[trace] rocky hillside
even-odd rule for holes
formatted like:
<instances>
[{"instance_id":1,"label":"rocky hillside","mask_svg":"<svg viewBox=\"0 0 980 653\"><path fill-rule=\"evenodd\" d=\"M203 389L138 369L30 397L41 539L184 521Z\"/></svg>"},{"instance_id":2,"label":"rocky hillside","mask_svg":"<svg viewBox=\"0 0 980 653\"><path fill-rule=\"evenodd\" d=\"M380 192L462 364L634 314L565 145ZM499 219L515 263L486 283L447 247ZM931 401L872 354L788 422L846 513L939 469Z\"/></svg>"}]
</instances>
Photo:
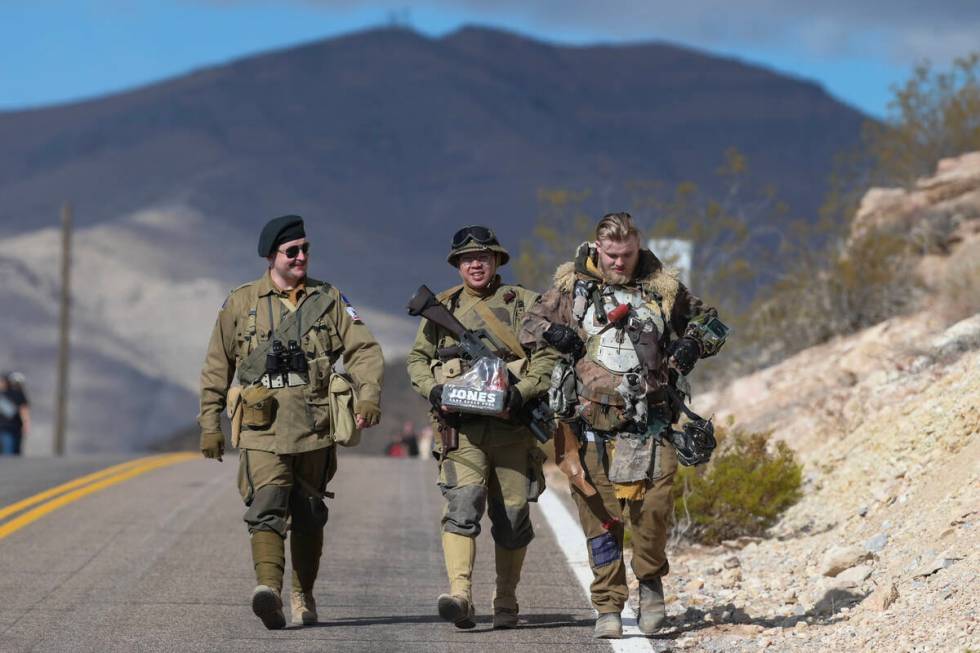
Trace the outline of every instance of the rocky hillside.
<instances>
[{"instance_id":1,"label":"rocky hillside","mask_svg":"<svg viewBox=\"0 0 980 653\"><path fill-rule=\"evenodd\" d=\"M980 288L980 157L979 153L940 163L938 174L910 190L874 190L868 194L854 227L856 231L887 222L913 230L931 229L939 215L946 218L940 250L924 258L920 270L930 290L923 310L807 350L779 364L738 380L719 392L699 397L697 408L750 430L769 431L792 446L805 466L804 497L764 539L747 538L715 548L681 548L674 553L668 587L673 646L690 650L863 651L963 651L980 649L980 549L977 545L980 526L980 316L975 291ZM950 298L950 287L961 292Z\"/></svg>"},{"instance_id":2,"label":"rocky hillside","mask_svg":"<svg viewBox=\"0 0 980 653\"><path fill-rule=\"evenodd\" d=\"M254 240L205 219L199 213L187 209L138 212L124 218L78 229L73 237L72 342L67 443L69 452L139 451L193 423L198 409L198 376L217 310L235 284L223 280L228 268L239 270L239 283L256 278L264 272L264 261L256 257L241 258L240 252L254 252ZM0 360L5 368L22 370L27 376L29 393L33 406L33 433L25 440L28 454L48 454L51 450L58 314L60 231L50 227L0 241L0 305L17 308L0 312ZM358 306L362 316L388 353L406 351L417 327L413 320ZM315 277L328 272L324 258L314 256L310 268ZM197 256L189 253L203 246L205 253Z\"/></svg>"}]
</instances>

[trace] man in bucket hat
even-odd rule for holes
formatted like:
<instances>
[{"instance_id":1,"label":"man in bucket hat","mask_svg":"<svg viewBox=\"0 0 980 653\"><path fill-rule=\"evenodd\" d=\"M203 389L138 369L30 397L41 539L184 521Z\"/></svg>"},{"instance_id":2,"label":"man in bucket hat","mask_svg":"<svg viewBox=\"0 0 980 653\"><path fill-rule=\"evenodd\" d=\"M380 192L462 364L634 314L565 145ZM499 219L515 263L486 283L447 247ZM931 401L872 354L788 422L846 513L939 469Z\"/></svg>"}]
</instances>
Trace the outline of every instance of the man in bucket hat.
<instances>
[{"instance_id":1,"label":"man in bucket hat","mask_svg":"<svg viewBox=\"0 0 980 653\"><path fill-rule=\"evenodd\" d=\"M504 284L497 272L509 259L509 253L501 246L492 230L482 226L469 226L456 231L447 260L459 272L462 282L436 296L467 329L485 329L493 341L493 349L522 380L508 390L506 418L448 411L442 404L443 383L467 372L469 362L450 352L458 342L449 332L423 318L414 344L406 361L413 388L429 400L438 418L455 426L456 442L439 441L434 452L439 462L439 486L447 502L442 519L442 542L450 588L437 599L440 617L463 629L475 627L471 584L476 542L485 509L489 514L495 546L496 586L493 601L493 628L512 628L518 626L517 588L527 546L534 535L527 506L544 490L541 468L544 457L529 430L514 419L526 404L546 392L558 353L549 348L526 352L517 341L518 328L527 310L537 301L539 295L516 285Z\"/></svg>"}]
</instances>

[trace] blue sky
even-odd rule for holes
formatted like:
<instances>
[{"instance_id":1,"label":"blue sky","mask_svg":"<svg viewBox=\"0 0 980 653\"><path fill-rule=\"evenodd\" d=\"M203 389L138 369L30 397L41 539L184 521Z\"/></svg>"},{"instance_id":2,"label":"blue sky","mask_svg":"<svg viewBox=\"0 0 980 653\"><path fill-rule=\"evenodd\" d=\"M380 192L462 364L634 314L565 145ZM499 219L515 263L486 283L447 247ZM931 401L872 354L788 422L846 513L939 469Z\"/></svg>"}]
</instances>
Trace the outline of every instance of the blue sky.
<instances>
[{"instance_id":1,"label":"blue sky","mask_svg":"<svg viewBox=\"0 0 980 653\"><path fill-rule=\"evenodd\" d=\"M950 0L932 3L924 12L914 0L824 0L819 6L790 0L690 0L685 4L643 0L538 0L428 0L416 2L360 2L356 0L86 0L8 0L0 4L0 35L5 47L0 62L0 111L87 98L141 85L247 55L396 21L432 35L441 35L467 23L497 26L552 41L574 44L654 40L667 41L735 57L819 82L837 97L873 115L884 115L890 86L905 80L915 63L927 58L940 66L980 45L980 0Z\"/></svg>"}]
</instances>

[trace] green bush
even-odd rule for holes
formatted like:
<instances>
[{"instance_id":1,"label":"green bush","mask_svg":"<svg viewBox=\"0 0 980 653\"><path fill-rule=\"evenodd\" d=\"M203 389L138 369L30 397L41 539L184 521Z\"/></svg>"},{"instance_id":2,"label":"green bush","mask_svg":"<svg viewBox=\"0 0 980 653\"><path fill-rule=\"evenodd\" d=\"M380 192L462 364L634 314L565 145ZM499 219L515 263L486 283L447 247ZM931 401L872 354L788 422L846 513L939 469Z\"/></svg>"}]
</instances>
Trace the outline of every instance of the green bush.
<instances>
[{"instance_id":1,"label":"green bush","mask_svg":"<svg viewBox=\"0 0 980 653\"><path fill-rule=\"evenodd\" d=\"M676 534L704 544L716 544L724 540L744 536L760 536L775 523L781 514L801 498L802 467L796 460L794 453L784 442L778 440L770 452L768 433L748 433L737 430L720 442L720 452L703 468L681 467L675 482L675 512Z\"/></svg>"}]
</instances>

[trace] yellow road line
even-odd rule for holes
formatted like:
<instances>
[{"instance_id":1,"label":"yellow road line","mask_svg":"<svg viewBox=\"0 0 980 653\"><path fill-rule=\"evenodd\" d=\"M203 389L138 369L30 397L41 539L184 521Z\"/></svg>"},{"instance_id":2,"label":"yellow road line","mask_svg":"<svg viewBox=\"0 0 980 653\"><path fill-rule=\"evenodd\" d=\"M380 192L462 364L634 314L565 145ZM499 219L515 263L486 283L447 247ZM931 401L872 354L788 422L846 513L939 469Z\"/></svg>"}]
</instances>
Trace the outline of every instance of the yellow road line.
<instances>
[{"instance_id":1,"label":"yellow road line","mask_svg":"<svg viewBox=\"0 0 980 653\"><path fill-rule=\"evenodd\" d=\"M112 475L124 469L142 464L148 460L157 458L160 456L152 456L129 461L109 467L65 483L4 507L0 511L0 519L4 519L10 515L53 497L96 480Z\"/></svg>"},{"instance_id":2,"label":"yellow road line","mask_svg":"<svg viewBox=\"0 0 980 653\"><path fill-rule=\"evenodd\" d=\"M57 497L19 516L0 526L0 540L56 510L88 495L120 483L146 472L187 460L197 458L198 454L183 452L146 459L140 459L140 464L125 469L119 470L117 474L106 477Z\"/></svg>"}]
</instances>

